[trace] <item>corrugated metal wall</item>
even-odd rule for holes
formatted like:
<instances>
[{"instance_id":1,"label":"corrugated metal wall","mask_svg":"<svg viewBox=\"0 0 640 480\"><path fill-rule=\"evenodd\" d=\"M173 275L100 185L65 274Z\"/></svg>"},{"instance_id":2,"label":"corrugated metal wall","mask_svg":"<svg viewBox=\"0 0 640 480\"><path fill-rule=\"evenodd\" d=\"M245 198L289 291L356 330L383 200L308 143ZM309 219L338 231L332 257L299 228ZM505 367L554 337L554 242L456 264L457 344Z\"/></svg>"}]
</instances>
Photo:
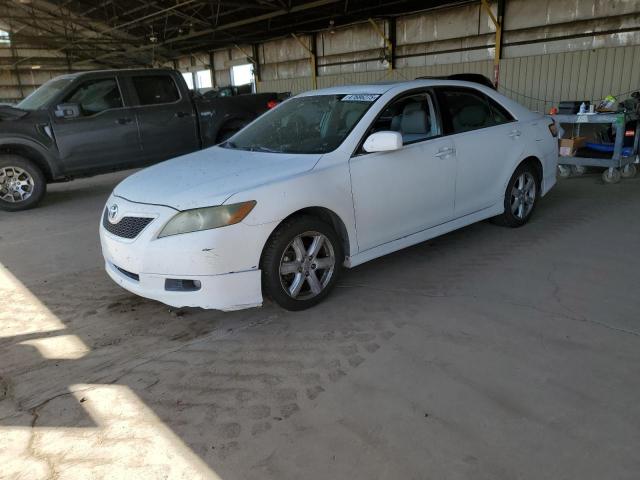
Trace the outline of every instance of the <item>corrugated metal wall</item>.
<instances>
[{"instance_id":1,"label":"corrugated metal wall","mask_svg":"<svg viewBox=\"0 0 640 480\"><path fill-rule=\"evenodd\" d=\"M561 100L584 100L597 101L611 94L624 98L620 94L640 89L640 46L620 47L503 59L501 63L501 92L533 110L546 111Z\"/></svg>"},{"instance_id":2,"label":"corrugated metal wall","mask_svg":"<svg viewBox=\"0 0 640 480\"><path fill-rule=\"evenodd\" d=\"M412 80L419 76L438 76L465 72L478 73L488 76L492 76L493 66L492 61L482 61L451 64L432 65L391 70L381 70L338 74L334 75L325 75L317 77L318 88L323 88L338 85L373 83L388 81ZM312 81L310 77L263 81L259 83L259 91L266 91L289 92L295 94L312 89Z\"/></svg>"},{"instance_id":3,"label":"corrugated metal wall","mask_svg":"<svg viewBox=\"0 0 640 480\"><path fill-rule=\"evenodd\" d=\"M619 47L502 59L500 64L501 92L533 110L546 111L561 100L580 99L595 101L599 100L610 94L617 95L640 89L640 46ZM493 61L481 61L406 68L389 71L373 71L334 75L318 76L318 88L337 85L371 83L393 80L407 80L426 75L437 76L463 72L472 73L480 73L490 78L493 74ZM259 91L289 91L295 94L312 88L311 79L307 77L264 81L259 84Z\"/></svg>"},{"instance_id":4,"label":"corrugated metal wall","mask_svg":"<svg viewBox=\"0 0 640 480\"><path fill-rule=\"evenodd\" d=\"M610 94L618 94L640 88L640 1L564 0L507 0L502 58L500 65L500 91L534 110L546 111L561 100L599 100ZM384 43L378 33L367 23L315 34L315 44L318 57L317 87L407 79L425 75L443 75L460 72L481 73L493 79L494 27L489 17L478 3L411 15L377 23L380 30L388 34L391 20L396 24L396 70L386 70L382 64ZM288 48L291 38L263 44L262 76L258 91L289 91L295 94L313 88L308 52ZM272 50L284 47L288 55L278 57ZM310 44L314 36L306 35L305 42Z\"/></svg>"}]
</instances>

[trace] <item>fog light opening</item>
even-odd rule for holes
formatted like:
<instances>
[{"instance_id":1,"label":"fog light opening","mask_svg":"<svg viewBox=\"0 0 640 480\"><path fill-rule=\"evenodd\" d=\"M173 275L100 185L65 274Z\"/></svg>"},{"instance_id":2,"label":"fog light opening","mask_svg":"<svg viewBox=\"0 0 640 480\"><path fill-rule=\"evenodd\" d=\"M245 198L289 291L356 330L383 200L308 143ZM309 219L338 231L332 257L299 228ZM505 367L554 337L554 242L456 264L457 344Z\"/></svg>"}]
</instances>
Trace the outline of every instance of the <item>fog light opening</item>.
<instances>
[{"instance_id":1,"label":"fog light opening","mask_svg":"<svg viewBox=\"0 0 640 480\"><path fill-rule=\"evenodd\" d=\"M165 291L187 292L191 292L201 290L201 283L199 280L181 279L165 279Z\"/></svg>"}]
</instances>

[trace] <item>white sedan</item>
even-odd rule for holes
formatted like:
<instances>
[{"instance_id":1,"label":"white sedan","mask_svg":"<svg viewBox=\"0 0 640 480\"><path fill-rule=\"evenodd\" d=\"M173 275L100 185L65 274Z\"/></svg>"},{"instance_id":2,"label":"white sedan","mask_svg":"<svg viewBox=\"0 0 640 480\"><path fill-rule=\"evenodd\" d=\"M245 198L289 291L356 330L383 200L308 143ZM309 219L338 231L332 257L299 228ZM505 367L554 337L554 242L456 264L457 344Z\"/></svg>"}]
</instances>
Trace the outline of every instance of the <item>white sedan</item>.
<instances>
[{"instance_id":1,"label":"white sedan","mask_svg":"<svg viewBox=\"0 0 640 480\"><path fill-rule=\"evenodd\" d=\"M161 163L131 176L118 185L109 198L101 220L100 237L108 275L122 287L134 293L172 305L232 310L262 305L263 293L288 310L306 309L324 299L336 283L343 267L348 268L487 218L512 228L528 222L539 199L556 183L557 154L556 124L548 117L534 113L489 88L467 82L420 80L401 83L334 87L305 93L290 99L254 121L223 144Z\"/></svg>"}]
</instances>

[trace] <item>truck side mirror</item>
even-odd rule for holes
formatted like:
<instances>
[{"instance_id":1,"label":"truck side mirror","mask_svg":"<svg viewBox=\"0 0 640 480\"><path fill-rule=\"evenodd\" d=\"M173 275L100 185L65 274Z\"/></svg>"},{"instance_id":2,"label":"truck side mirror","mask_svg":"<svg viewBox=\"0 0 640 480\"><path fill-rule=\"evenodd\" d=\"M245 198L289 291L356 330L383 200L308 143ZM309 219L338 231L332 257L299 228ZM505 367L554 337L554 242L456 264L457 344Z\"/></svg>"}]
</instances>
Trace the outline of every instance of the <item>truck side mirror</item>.
<instances>
[{"instance_id":1,"label":"truck side mirror","mask_svg":"<svg viewBox=\"0 0 640 480\"><path fill-rule=\"evenodd\" d=\"M65 103L57 105L55 112L55 116L58 118L66 118L64 119L76 118L80 116L80 105L76 103Z\"/></svg>"}]
</instances>

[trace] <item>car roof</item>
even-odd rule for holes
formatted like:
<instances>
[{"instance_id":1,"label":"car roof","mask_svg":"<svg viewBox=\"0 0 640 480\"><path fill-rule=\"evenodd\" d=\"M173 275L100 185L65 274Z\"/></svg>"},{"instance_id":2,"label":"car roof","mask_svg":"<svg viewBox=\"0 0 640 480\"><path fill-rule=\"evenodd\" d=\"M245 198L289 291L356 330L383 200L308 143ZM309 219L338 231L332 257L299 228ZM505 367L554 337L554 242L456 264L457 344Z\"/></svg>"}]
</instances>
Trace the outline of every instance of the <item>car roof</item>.
<instances>
[{"instance_id":1,"label":"car roof","mask_svg":"<svg viewBox=\"0 0 640 480\"><path fill-rule=\"evenodd\" d=\"M469 88L480 91L497 101L504 107L508 109L516 118L520 119L533 118L534 114L523 106L501 94L494 89L490 88L479 83L459 80L437 79L416 79L416 80L385 83L365 84L338 86L305 92L298 95L298 97L321 95L367 94L375 94L382 95L386 94L395 95L416 88L420 88L436 86L456 86Z\"/></svg>"},{"instance_id":2,"label":"car roof","mask_svg":"<svg viewBox=\"0 0 640 480\"><path fill-rule=\"evenodd\" d=\"M356 94L384 94L391 90L400 91L415 88L434 86L463 86L483 90L487 87L479 83L459 80L437 79L415 79L417 80L403 81L384 82L368 84L361 84L337 86L305 92L298 96L325 95Z\"/></svg>"}]
</instances>

